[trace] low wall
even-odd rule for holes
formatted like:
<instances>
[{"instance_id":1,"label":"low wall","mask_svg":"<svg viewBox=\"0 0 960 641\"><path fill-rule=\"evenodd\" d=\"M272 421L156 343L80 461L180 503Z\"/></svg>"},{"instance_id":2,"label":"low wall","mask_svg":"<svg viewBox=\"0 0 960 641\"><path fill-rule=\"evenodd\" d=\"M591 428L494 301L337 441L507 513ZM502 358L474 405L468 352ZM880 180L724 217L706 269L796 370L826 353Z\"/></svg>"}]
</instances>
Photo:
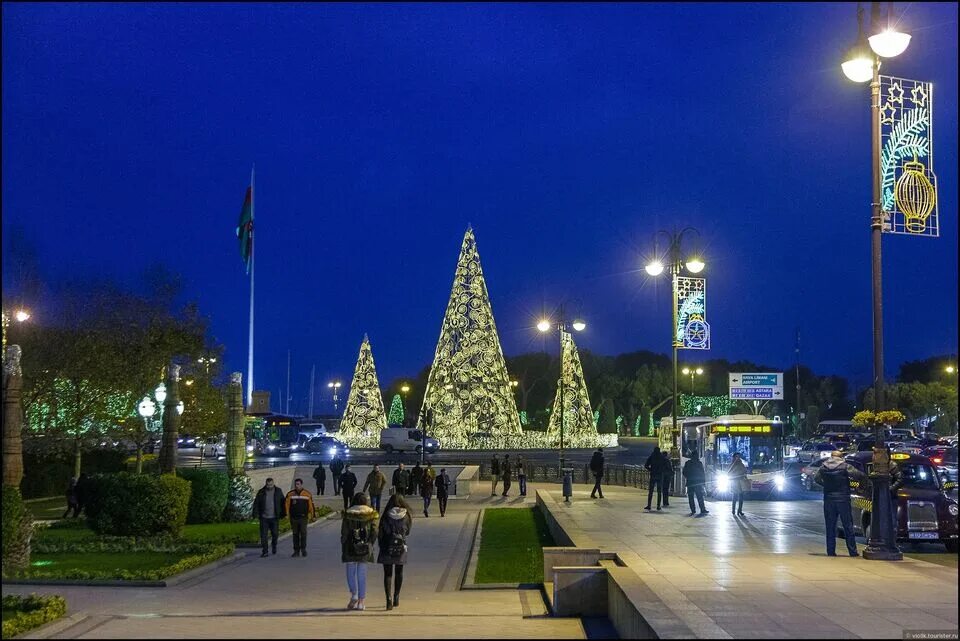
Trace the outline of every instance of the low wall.
<instances>
[{"instance_id":1,"label":"low wall","mask_svg":"<svg viewBox=\"0 0 960 641\"><path fill-rule=\"evenodd\" d=\"M302 464L292 463L288 465L247 470L247 474L255 491L264 485L266 478L273 478L276 485L286 492L293 488L295 478L301 478L306 489L313 493L316 489L316 483L312 476L317 464ZM451 497L464 497L469 496L471 474L476 477L477 471L477 466L445 466L448 475L451 479ZM351 471L357 476L358 482L357 491L362 490L366 477L373 470L373 465L351 465ZM387 479L387 487L384 491L382 498L386 499L388 495L394 467L387 468L381 464L380 468ZM332 495L332 473L327 468L327 492ZM468 479L462 485L460 479L466 473ZM438 473L440 468L435 468Z\"/></svg>"}]
</instances>

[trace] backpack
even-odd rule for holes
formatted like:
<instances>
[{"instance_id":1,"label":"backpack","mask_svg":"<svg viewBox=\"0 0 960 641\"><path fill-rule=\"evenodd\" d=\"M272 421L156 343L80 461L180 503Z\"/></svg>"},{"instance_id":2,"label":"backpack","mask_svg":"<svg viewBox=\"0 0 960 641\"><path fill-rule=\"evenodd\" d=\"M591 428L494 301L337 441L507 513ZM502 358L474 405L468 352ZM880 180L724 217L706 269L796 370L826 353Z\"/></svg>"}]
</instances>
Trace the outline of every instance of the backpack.
<instances>
[{"instance_id":1,"label":"backpack","mask_svg":"<svg viewBox=\"0 0 960 641\"><path fill-rule=\"evenodd\" d=\"M350 556L357 557L365 557L369 555L370 551L370 544L367 539L368 533L366 525L362 524L361 526L352 529L348 542L348 549Z\"/></svg>"},{"instance_id":2,"label":"backpack","mask_svg":"<svg viewBox=\"0 0 960 641\"><path fill-rule=\"evenodd\" d=\"M394 532L390 536L388 543L387 550L388 555L393 558L400 558L406 551L407 547L405 543L405 540L402 534L398 532Z\"/></svg>"}]
</instances>

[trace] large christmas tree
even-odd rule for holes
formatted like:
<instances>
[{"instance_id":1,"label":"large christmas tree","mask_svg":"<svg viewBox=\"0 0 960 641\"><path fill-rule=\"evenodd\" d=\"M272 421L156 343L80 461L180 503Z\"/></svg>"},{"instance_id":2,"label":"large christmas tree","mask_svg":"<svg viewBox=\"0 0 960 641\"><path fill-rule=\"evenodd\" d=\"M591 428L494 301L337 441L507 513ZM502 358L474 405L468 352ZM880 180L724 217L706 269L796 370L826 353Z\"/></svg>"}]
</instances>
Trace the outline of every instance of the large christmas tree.
<instances>
[{"instance_id":1,"label":"large christmas tree","mask_svg":"<svg viewBox=\"0 0 960 641\"><path fill-rule=\"evenodd\" d=\"M370 344L366 334L361 345L340 429L340 437L353 447L374 446L379 442L380 430L388 427Z\"/></svg>"},{"instance_id":2,"label":"large christmas tree","mask_svg":"<svg viewBox=\"0 0 960 641\"><path fill-rule=\"evenodd\" d=\"M585 382L577 348L571 333L562 332L561 376L563 383L563 427L565 447L593 447L599 442L597 429ZM558 384L557 393L550 416L547 433L551 440L559 443L560 431L561 407L560 388Z\"/></svg>"},{"instance_id":3,"label":"large christmas tree","mask_svg":"<svg viewBox=\"0 0 960 641\"><path fill-rule=\"evenodd\" d=\"M464 237L452 287L424 397L420 420L422 424L425 415L429 416L427 428L446 447L502 447L519 444L522 433L520 422L495 324L473 232L469 227ZM469 435L476 432L489 433L489 438L471 439Z\"/></svg>"}]
</instances>

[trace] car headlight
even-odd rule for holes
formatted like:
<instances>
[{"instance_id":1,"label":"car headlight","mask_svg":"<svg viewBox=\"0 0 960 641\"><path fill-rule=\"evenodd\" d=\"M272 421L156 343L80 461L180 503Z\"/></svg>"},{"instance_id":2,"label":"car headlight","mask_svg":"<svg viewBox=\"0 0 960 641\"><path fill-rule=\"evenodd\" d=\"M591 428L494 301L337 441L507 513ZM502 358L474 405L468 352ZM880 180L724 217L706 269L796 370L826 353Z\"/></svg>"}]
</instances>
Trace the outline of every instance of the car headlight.
<instances>
[{"instance_id":1,"label":"car headlight","mask_svg":"<svg viewBox=\"0 0 960 641\"><path fill-rule=\"evenodd\" d=\"M951 504L948 506L948 510L951 516L957 516L960 511L957 504Z\"/></svg>"},{"instance_id":2,"label":"car headlight","mask_svg":"<svg viewBox=\"0 0 960 641\"><path fill-rule=\"evenodd\" d=\"M248 445L246 448L247 452L252 452L254 451L254 447L252 445Z\"/></svg>"},{"instance_id":3,"label":"car headlight","mask_svg":"<svg viewBox=\"0 0 960 641\"><path fill-rule=\"evenodd\" d=\"M832 452L828 451L822 451L819 453L821 459L825 459L830 457Z\"/></svg>"},{"instance_id":4,"label":"car headlight","mask_svg":"<svg viewBox=\"0 0 960 641\"><path fill-rule=\"evenodd\" d=\"M330 447L328 453L332 456L336 454L337 452L337 451L336 447Z\"/></svg>"},{"instance_id":5,"label":"car headlight","mask_svg":"<svg viewBox=\"0 0 960 641\"><path fill-rule=\"evenodd\" d=\"M716 482L717 491L724 492L729 489L730 481L729 476L723 473L717 475Z\"/></svg>"},{"instance_id":6,"label":"car headlight","mask_svg":"<svg viewBox=\"0 0 960 641\"><path fill-rule=\"evenodd\" d=\"M345 447L344 450L345 453L347 453L351 450L347 447Z\"/></svg>"},{"instance_id":7,"label":"car headlight","mask_svg":"<svg viewBox=\"0 0 960 641\"><path fill-rule=\"evenodd\" d=\"M776 486L777 491L783 491L785 484L785 477L781 474L777 474L774 478L775 488Z\"/></svg>"},{"instance_id":8,"label":"car headlight","mask_svg":"<svg viewBox=\"0 0 960 641\"><path fill-rule=\"evenodd\" d=\"M267 450L270 451L276 450L278 446L271 444L267 446Z\"/></svg>"}]
</instances>

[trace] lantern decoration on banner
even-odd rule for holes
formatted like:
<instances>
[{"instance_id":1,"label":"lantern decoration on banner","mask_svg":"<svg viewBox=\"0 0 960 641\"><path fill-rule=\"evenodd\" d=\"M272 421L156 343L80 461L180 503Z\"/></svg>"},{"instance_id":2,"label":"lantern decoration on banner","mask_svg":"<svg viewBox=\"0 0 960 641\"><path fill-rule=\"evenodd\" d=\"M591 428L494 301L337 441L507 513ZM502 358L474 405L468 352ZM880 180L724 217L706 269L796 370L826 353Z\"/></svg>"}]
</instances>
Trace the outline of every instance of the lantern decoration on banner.
<instances>
[{"instance_id":1,"label":"lantern decoration on banner","mask_svg":"<svg viewBox=\"0 0 960 641\"><path fill-rule=\"evenodd\" d=\"M911 233L923 233L926 228L928 218L935 208L936 202L936 190L926 175L924 164L914 160L904 164L903 171L896 183L895 196L896 207L904 213L906 230Z\"/></svg>"}]
</instances>

